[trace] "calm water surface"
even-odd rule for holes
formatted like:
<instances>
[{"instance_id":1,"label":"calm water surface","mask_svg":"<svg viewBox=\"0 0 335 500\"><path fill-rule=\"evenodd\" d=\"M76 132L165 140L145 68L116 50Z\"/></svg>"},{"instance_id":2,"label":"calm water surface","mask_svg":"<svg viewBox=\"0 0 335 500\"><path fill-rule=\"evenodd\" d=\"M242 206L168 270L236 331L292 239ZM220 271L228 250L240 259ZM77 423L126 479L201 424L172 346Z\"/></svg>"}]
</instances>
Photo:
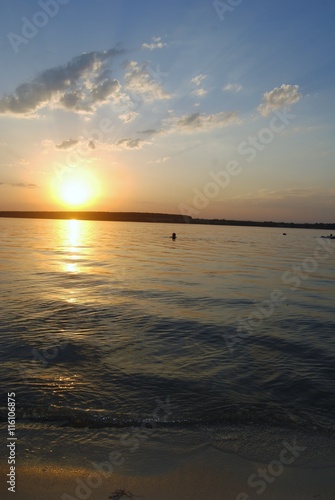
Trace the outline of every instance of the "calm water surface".
<instances>
[{"instance_id":1,"label":"calm water surface","mask_svg":"<svg viewBox=\"0 0 335 500\"><path fill-rule=\"evenodd\" d=\"M176 432L184 428L197 430L203 441L230 451L258 454L260 446L250 442L249 432L257 429L263 440L280 440L291 432L302 433L309 444L309 456L322 456L327 464L335 461L334 431L335 427L335 320L334 315L335 241L319 239L320 231L288 229L263 228L78 221L0 219L0 291L1 305L0 342L0 374L3 393L16 391L18 424L32 436L47 428L52 430L55 443L60 428L68 432L70 441L83 440L84 429L100 430L100 442L107 438L107 429L126 429L147 421ZM6 401L2 398L1 421L7 421ZM175 242L169 236L174 230L178 234ZM271 305L270 299L275 297L279 300Z\"/></svg>"}]
</instances>

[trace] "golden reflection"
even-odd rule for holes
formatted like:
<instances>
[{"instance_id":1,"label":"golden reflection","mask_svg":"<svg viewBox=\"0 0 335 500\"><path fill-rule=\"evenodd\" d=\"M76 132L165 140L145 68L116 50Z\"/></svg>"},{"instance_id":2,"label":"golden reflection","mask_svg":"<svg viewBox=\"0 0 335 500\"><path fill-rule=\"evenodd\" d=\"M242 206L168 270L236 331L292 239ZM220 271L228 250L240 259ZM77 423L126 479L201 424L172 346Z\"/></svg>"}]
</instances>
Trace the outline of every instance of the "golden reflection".
<instances>
[{"instance_id":1,"label":"golden reflection","mask_svg":"<svg viewBox=\"0 0 335 500\"><path fill-rule=\"evenodd\" d=\"M79 255L78 250L81 240L81 232L80 221L74 219L66 221L66 236L67 240L66 242L68 247L67 250L68 254L66 258L67 263L64 263L64 268L67 273L78 273L80 270L78 264Z\"/></svg>"},{"instance_id":2,"label":"golden reflection","mask_svg":"<svg viewBox=\"0 0 335 500\"><path fill-rule=\"evenodd\" d=\"M67 263L65 266L66 271L70 273L74 273L79 271L78 270L77 263Z\"/></svg>"},{"instance_id":3,"label":"golden reflection","mask_svg":"<svg viewBox=\"0 0 335 500\"><path fill-rule=\"evenodd\" d=\"M80 237L80 223L77 219L67 220L67 232L69 243L72 247L76 247L79 243Z\"/></svg>"},{"instance_id":4,"label":"golden reflection","mask_svg":"<svg viewBox=\"0 0 335 500\"><path fill-rule=\"evenodd\" d=\"M64 302L74 305L80 303L85 296L85 275L87 272L87 239L89 236L90 226L84 221L74 219L61 221L60 225L59 240L59 246L61 249L61 256L59 261L59 265L62 276L61 283L61 295Z\"/></svg>"}]
</instances>

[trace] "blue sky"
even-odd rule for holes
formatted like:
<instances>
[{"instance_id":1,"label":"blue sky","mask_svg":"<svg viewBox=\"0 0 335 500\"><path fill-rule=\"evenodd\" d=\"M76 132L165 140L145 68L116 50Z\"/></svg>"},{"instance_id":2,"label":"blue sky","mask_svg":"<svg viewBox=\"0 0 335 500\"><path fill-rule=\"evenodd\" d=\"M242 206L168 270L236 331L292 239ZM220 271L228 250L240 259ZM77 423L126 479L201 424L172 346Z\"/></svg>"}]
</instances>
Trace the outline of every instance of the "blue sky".
<instances>
[{"instance_id":1,"label":"blue sky","mask_svg":"<svg viewBox=\"0 0 335 500\"><path fill-rule=\"evenodd\" d=\"M0 141L0 210L56 210L77 209L182 213L200 217L270 220L334 222L334 57L335 7L332 2L243 0L165 2L118 0L81 1L77 0L3 0L0 33L1 47L0 118L2 134Z\"/></svg>"}]
</instances>

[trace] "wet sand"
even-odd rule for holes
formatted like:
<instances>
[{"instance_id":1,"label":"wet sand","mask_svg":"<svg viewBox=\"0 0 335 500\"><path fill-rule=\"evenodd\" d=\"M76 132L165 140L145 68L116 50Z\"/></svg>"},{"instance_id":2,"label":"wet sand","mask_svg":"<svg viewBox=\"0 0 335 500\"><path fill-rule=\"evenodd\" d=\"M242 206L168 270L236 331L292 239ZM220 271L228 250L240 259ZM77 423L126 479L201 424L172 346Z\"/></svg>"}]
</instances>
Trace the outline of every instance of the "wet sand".
<instances>
[{"instance_id":1,"label":"wet sand","mask_svg":"<svg viewBox=\"0 0 335 500\"><path fill-rule=\"evenodd\" d=\"M266 465L246 460L234 455L207 449L199 456L163 473L152 471L151 475L124 474L121 469L110 472L59 464L35 465L23 464L17 467L15 495L8 491L3 472L8 466L2 467L0 494L1 499L14 498L18 500L106 500L113 497L117 491L124 490L128 495L119 496L118 500L124 500L128 498L148 500L253 500L257 498L269 500L335 500L335 467L321 469L287 467L276 477L267 474L267 480L260 478L259 472L266 469Z\"/></svg>"}]
</instances>

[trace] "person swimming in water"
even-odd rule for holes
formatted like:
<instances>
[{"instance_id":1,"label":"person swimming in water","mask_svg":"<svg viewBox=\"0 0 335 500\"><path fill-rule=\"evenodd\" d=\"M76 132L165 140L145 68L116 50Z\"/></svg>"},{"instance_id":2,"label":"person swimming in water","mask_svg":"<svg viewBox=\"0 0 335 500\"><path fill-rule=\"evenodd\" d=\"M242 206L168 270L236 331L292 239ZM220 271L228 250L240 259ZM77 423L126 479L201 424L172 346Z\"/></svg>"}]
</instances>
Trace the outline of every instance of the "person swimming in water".
<instances>
[{"instance_id":1,"label":"person swimming in water","mask_svg":"<svg viewBox=\"0 0 335 500\"><path fill-rule=\"evenodd\" d=\"M171 239L172 238L174 240L175 240L177 236L176 237L176 233L172 233Z\"/></svg>"}]
</instances>

